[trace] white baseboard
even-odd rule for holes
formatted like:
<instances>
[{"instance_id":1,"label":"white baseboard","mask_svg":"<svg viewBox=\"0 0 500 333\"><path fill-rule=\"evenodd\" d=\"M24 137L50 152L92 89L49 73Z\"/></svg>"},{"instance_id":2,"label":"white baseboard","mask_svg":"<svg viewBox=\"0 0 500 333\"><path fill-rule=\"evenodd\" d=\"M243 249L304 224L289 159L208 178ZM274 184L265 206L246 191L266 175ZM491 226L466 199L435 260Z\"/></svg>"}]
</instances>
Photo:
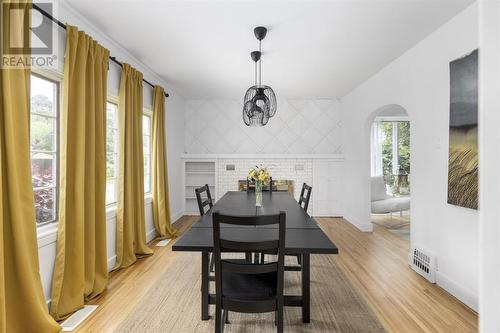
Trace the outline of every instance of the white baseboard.
<instances>
[{"instance_id":1,"label":"white baseboard","mask_svg":"<svg viewBox=\"0 0 500 333\"><path fill-rule=\"evenodd\" d=\"M363 232L372 232L373 230L373 224L371 223L361 223L361 222L350 215L348 214L344 214L343 218L350 223Z\"/></svg>"},{"instance_id":2,"label":"white baseboard","mask_svg":"<svg viewBox=\"0 0 500 333\"><path fill-rule=\"evenodd\" d=\"M451 294L463 303L472 309L477 312L478 310L478 296L473 294L470 290L464 288L459 284L449 278L442 273L438 271L436 273L436 283L442 288Z\"/></svg>"},{"instance_id":3,"label":"white baseboard","mask_svg":"<svg viewBox=\"0 0 500 333\"><path fill-rule=\"evenodd\" d=\"M146 242L148 243L156 238L156 231L154 228L150 230L146 233Z\"/></svg>"},{"instance_id":4,"label":"white baseboard","mask_svg":"<svg viewBox=\"0 0 500 333\"><path fill-rule=\"evenodd\" d=\"M108 268L108 272L109 272L113 269L116 262L116 261L117 256L115 255L111 256L113 257L108 258L107 263Z\"/></svg>"},{"instance_id":5,"label":"white baseboard","mask_svg":"<svg viewBox=\"0 0 500 333\"><path fill-rule=\"evenodd\" d=\"M176 213L172 215L171 220L172 220L172 224L176 223L180 218L184 215L182 210L181 210Z\"/></svg>"}]
</instances>

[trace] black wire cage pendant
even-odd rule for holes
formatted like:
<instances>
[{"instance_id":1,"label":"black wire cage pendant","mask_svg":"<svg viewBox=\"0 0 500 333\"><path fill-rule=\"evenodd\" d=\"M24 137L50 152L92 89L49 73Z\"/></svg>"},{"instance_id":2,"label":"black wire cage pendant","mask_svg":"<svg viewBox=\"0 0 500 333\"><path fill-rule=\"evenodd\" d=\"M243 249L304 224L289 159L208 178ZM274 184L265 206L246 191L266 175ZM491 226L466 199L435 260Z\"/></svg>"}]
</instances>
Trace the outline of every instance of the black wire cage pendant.
<instances>
[{"instance_id":1,"label":"black wire cage pendant","mask_svg":"<svg viewBox=\"0 0 500 333\"><path fill-rule=\"evenodd\" d=\"M269 119L276 114L277 106L276 96L272 88L266 85L262 85L261 60L262 53L261 48L261 42L265 37L267 33L267 29L264 27L257 27L254 29L254 33L259 42L259 51L255 51L251 52L251 57L255 64L255 85L251 87L247 90L244 98L243 113L243 121L248 126L264 126L268 123Z\"/></svg>"}]
</instances>

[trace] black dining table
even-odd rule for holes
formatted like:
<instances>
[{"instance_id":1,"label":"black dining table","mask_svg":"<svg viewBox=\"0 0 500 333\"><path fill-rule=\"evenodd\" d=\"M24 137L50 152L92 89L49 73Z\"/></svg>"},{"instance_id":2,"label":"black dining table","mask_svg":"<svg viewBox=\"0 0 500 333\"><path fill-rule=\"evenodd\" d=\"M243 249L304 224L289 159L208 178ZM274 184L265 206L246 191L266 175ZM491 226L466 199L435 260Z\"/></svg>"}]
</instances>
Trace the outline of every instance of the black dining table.
<instances>
[{"instance_id":1,"label":"black dining table","mask_svg":"<svg viewBox=\"0 0 500 333\"><path fill-rule=\"evenodd\" d=\"M285 306L302 307L302 318L304 323L310 323L310 254L338 254L338 249L322 230L313 218L307 214L292 196L286 192L262 192L263 202L262 207L255 207L255 192L242 192L230 191L220 198L210 210L206 213L186 232L173 245L173 251L201 252L202 259L201 264L201 320L209 320L209 304L215 304L215 295L209 293L209 281L214 279L209 273L209 255L213 250L212 212L217 211L222 214L247 216L277 214L281 211L286 212L285 254L295 255L300 254L302 258L301 265L301 273L302 295L284 295ZM225 238L240 241L262 241L268 239L276 239L278 231L277 225L259 226L241 226L225 224L221 224L221 234ZM287 270L294 270L292 266Z\"/></svg>"}]
</instances>

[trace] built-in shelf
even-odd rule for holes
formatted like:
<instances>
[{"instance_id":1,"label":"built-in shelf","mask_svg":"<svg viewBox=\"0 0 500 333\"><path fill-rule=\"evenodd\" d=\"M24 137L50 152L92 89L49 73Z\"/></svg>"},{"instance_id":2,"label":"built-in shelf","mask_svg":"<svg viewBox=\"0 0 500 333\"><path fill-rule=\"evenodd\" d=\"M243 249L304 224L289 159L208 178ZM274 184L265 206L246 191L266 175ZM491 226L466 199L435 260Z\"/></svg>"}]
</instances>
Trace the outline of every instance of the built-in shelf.
<instances>
[{"instance_id":1,"label":"built-in shelf","mask_svg":"<svg viewBox=\"0 0 500 333\"><path fill-rule=\"evenodd\" d=\"M215 195L216 172L215 161L199 161L195 160L193 161L185 160L185 181L184 179L185 186L184 196L185 206L185 212L197 212L198 208L195 195L195 189L203 186L208 183L213 198Z\"/></svg>"}]
</instances>

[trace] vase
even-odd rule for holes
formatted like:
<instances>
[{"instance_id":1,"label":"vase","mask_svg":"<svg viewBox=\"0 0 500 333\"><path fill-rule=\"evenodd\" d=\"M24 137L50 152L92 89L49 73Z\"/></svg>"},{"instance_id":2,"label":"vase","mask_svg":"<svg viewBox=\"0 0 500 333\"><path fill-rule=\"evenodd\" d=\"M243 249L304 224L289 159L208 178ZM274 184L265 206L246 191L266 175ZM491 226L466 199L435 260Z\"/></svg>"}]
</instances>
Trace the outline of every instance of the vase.
<instances>
[{"instance_id":1,"label":"vase","mask_svg":"<svg viewBox=\"0 0 500 333\"><path fill-rule=\"evenodd\" d=\"M255 183L255 191L256 205L257 207L261 207L262 205L262 182L258 180Z\"/></svg>"}]
</instances>

